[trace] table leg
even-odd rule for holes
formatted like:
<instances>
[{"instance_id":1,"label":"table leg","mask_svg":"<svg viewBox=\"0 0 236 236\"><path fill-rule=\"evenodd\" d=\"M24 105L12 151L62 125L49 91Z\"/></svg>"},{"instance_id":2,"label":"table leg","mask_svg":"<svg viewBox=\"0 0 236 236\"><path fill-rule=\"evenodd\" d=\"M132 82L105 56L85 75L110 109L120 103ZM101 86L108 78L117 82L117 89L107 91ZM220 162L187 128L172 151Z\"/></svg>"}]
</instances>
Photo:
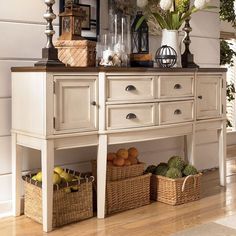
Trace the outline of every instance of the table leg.
<instances>
[{"instance_id":1,"label":"table leg","mask_svg":"<svg viewBox=\"0 0 236 236\"><path fill-rule=\"evenodd\" d=\"M43 231L48 232L52 231L52 221L53 201L53 179L54 157L54 141L52 140L42 140L43 144L41 152L42 178L42 199L43 219Z\"/></svg>"},{"instance_id":2,"label":"table leg","mask_svg":"<svg viewBox=\"0 0 236 236\"><path fill-rule=\"evenodd\" d=\"M219 166L220 178L220 182L221 186L225 186L226 184L226 126L225 122L222 122L221 129L220 128L218 137L219 143Z\"/></svg>"},{"instance_id":3,"label":"table leg","mask_svg":"<svg viewBox=\"0 0 236 236\"><path fill-rule=\"evenodd\" d=\"M106 186L106 178L107 158L107 135L100 135L99 138L98 152L97 159L97 217L100 218L104 218L105 216L105 206Z\"/></svg>"},{"instance_id":4,"label":"table leg","mask_svg":"<svg viewBox=\"0 0 236 236\"><path fill-rule=\"evenodd\" d=\"M195 135L194 133L192 134L186 135L185 141L186 149L186 155L185 153L187 161L192 165L193 165L197 164L195 162Z\"/></svg>"},{"instance_id":5,"label":"table leg","mask_svg":"<svg viewBox=\"0 0 236 236\"><path fill-rule=\"evenodd\" d=\"M17 144L16 140L17 136L16 133L12 133L12 211L14 216L19 216L21 212L21 189L22 183L21 179L22 177L22 160L23 158L22 153L23 147L18 145Z\"/></svg>"}]
</instances>

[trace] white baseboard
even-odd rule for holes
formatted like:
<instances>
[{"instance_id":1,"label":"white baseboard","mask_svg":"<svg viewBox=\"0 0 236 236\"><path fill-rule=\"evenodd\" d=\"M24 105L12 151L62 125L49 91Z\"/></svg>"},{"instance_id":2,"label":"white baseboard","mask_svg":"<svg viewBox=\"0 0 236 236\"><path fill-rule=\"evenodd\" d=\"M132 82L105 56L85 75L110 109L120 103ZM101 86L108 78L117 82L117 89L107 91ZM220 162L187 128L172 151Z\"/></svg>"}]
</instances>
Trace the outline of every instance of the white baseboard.
<instances>
[{"instance_id":1,"label":"white baseboard","mask_svg":"<svg viewBox=\"0 0 236 236\"><path fill-rule=\"evenodd\" d=\"M6 201L4 202L0 202L0 218L3 218L8 217L12 215L12 201Z\"/></svg>"},{"instance_id":2,"label":"white baseboard","mask_svg":"<svg viewBox=\"0 0 236 236\"><path fill-rule=\"evenodd\" d=\"M0 219L3 218L13 216L12 211L12 200L8 200L10 201L0 202ZM24 212L24 197L21 197L21 214L25 213Z\"/></svg>"}]
</instances>

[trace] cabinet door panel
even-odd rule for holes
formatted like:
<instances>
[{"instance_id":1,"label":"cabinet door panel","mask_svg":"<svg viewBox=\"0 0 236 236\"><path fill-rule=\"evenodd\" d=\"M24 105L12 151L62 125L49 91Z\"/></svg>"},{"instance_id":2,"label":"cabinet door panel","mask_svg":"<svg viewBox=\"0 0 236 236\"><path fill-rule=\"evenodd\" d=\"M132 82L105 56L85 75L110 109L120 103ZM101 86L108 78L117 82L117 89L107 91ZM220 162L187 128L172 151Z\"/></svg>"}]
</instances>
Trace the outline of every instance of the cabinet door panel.
<instances>
[{"instance_id":1,"label":"cabinet door panel","mask_svg":"<svg viewBox=\"0 0 236 236\"><path fill-rule=\"evenodd\" d=\"M197 117L198 119L209 118L219 117L221 114L221 83L222 79L216 76L206 76L204 77L199 77L197 80Z\"/></svg>"},{"instance_id":2,"label":"cabinet door panel","mask_svg":"<svg viewBox=\"0 0 236 236\"><path fill-rule=\"evenodd\" d=\"M83 77L79 78L65 78L55 79L56 86L55 87L55 94L56 122L55 127L57 131L68 130L69 132L73 132L89 130L95 130L97 125L96 126L97 109L95 105L91 104L96 101L96 77L92 77L87 78Z\"/></svg>"}]
</instances>

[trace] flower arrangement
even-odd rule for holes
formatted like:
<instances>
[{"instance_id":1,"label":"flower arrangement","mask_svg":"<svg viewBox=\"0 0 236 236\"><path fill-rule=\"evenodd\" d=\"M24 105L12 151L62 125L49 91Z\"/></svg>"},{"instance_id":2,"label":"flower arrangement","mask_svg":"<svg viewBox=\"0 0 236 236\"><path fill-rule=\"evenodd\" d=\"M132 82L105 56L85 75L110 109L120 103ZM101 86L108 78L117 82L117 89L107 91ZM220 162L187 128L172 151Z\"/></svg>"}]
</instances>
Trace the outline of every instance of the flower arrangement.
<instances>
[{"instance_id":1,"label":"flower arrangement","mask_svg":"<svg viewBox=\"0 0 236 236\"><path fill-rule=\"evenodd\" d=\"M145 14L143 18L137 23L137 29L141 24L145 17L148 21L153 27L160 27L161 29L174 30L179 30L185 20L193 14L199 10L203 9L216 8L213 6L209 6L210 0L195 0L193 5L191 6L191 0L137 0L137 6L144 10ZM158 26L155 25L158 24Z\"/></svg>"}]
</instances>

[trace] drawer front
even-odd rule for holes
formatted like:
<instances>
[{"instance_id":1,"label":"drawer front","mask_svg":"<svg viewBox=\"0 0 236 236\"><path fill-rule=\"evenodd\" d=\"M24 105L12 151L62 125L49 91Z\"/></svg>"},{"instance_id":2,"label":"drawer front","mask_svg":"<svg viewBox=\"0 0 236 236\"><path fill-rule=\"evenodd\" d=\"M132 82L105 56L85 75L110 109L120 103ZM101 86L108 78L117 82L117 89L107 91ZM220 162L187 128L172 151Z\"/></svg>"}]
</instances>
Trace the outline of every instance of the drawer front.
<instances>
[{"instance_id":1,"label":"drawer front","mask_svg":"<svg viewBox=\"0 0 236 236\"><path fill-rule=\"evenodd\" d=\"M161 98L165 98L172 97L170 98L179 97L185 97L194 96L194 76L160 76L159 79L159 87L158 85L159 97Z\"/></svg>"},{"instance_id":2,"label":"drawer front","mask_svg":"<svg viewBox=\"0 0 236 236\"><path fill-rule=\"evenodd\" d=\"M108 77L108 83L107 100L110 101L119 101L136 100L153 99L154 97L154 92L153 88L154 82L154 77L150 76L139 76L141 77L135 76L116 76L110 76L112 77Z\"/></svg>"},{"instance_id":3,"label":"drawer front","mask_svg":"<svg viewBox=\"0 0 236 236\"><path fill-rule=\"evenodd\" d=\"M107 129L114 129L129 128L146 126L150 126L154 125L155 121L155 104L151 103L152 104L147 104L125 105L112 105L107 107Z\"/></svg>"},{"instance_id":4,"label":"drawer front","mask_svg":"<svg viewBox=\"0 0 236 236\"><path fill-rule=\"evenodd\" d=\"M192 101L184 101L180 102L166 102L160 103L159 108L159 118L160 124L168 124L184 122L193 120L194 114L194 102Z\"/></svg>"}]
</instances>

